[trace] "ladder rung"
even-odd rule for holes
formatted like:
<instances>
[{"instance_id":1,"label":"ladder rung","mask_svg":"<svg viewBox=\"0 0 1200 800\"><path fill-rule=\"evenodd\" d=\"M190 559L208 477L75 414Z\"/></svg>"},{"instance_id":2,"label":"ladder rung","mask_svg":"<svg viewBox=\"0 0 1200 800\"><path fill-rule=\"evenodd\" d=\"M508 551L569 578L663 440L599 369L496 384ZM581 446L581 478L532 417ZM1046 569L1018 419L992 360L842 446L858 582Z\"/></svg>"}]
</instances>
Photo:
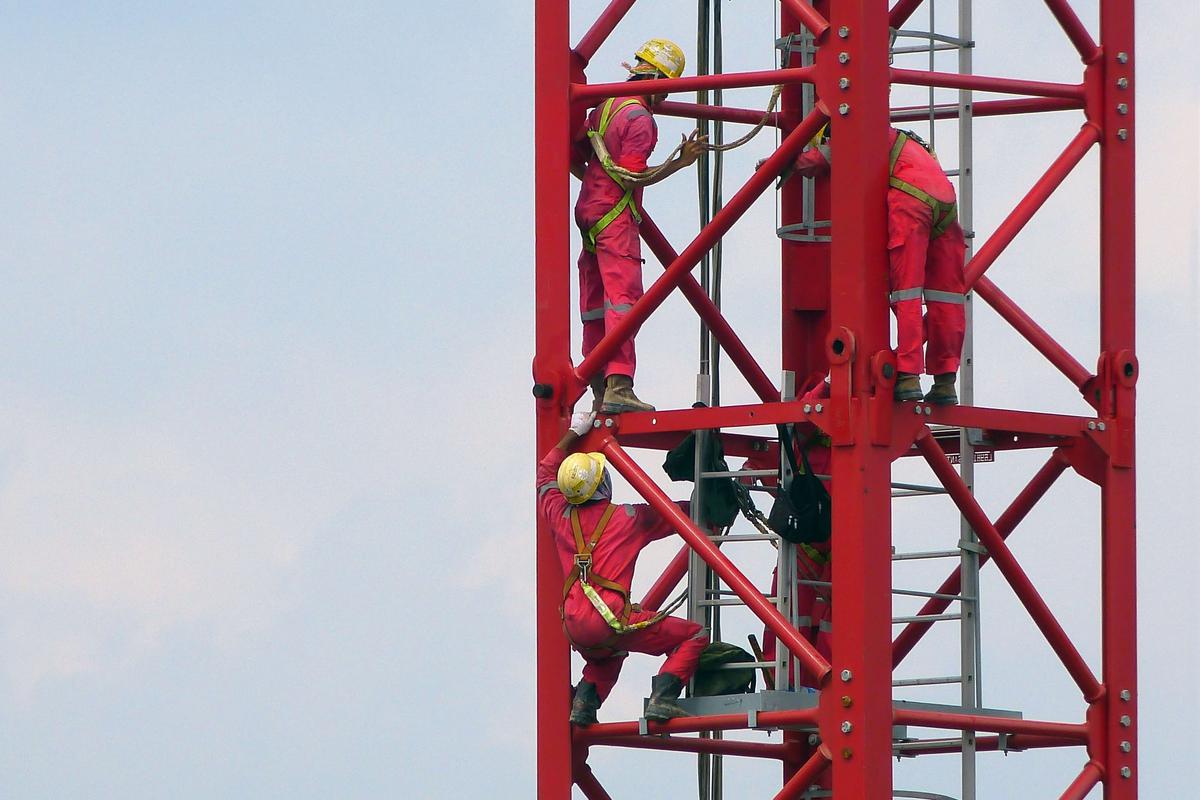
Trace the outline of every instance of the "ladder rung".
<instances>
[{"instance_id":1,"label":"ladder rung","mask_svg":"<svg viewBox=\"0 0 1200 800\"><path fill-rule=\"evenodd\" d=\"M920 615L896 617L892 619L892 624L904 624L918 622L930 622L956 620L961 620L961 614L939 614L937 615Z\"/></svg>"},{"instance_id":2,"label":"ladder rung","mask_svg":"<svg viewBox=\"0 0 1200 800\"><path fill-rule=\"evenodd\" d=\"M895 679L892 683L893 687L936 685L954 684L963 682L961 676L944 676L940 677L917 678L903 679Z\"/></svg>"},{"instance_id":3,"label":"ladder rung","mask_svg":"<svg viewBox=\"0 0 1200 800\"><path fill-rule=\"evenodd\" d=\"M940 551L917 551L909 553L893 553L892 557L892 561L909 560L952 558L960 558L962 554L960 550L942 550Z\"/></svg>"},{"instance_id":4,"label":"ladder rung","mask_svg":"<svg viewBox=\"0 0 1200 800\"><path fill-rule=\"evenodd\" d=\"M971 601L976 598L963 595L905 589L893 589L891 593L908 596L931 598L951 600L964 600Z\"/></svg>"},{"instance_id":5,"label":"ladder rung","mask_svg":"<svg viewBox=\"0 0 1200 800\"><path fill-rule=\"evenodd\" d=\"M756 469L749 470L735 470L708 472L700 472L702 478L741 477L778 477L780 470Z\"/></svg>"},{"instance_id":6,"label":"ladder rung","mask_svg":"<svg viewBox=\"0 0 1200 800\"><path fill-rule=\"evenodd\" d=\"M741 534L717 535L707 537L712 541L728 542L745 541L754 541L763 540L772 541L781 539L777 534L769 534L755 533L753 534Z\"/></svg>"},{"instance_id":7,"label":"ladder rung","mask_svg":"<svg viewBox=\"0 0 1200 800\"><path fill-rule=\"evenodd\" d=\"M745 602L739 598L730 598L728 599L705 599L698 602L699 606L744 606ZM775 596L769 596L764 598L769 602L774 603L779 599Z\"/></svg>"}]
</instances>

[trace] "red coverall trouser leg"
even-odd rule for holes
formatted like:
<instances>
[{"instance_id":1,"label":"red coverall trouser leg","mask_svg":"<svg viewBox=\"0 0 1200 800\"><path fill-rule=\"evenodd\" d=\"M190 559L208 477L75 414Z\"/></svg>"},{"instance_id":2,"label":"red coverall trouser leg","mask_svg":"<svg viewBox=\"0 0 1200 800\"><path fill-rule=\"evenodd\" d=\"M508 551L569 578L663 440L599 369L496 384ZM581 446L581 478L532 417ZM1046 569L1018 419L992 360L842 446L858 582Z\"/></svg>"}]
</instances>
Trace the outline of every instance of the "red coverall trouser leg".
<instances>
[{"instance_id":1,"label":"red coverall trouser leg","mask_svg":"<svg viewBox=\"0 0 1200 800\"><path fill-rule=\"evenodd\" d=\"M889 282L893 311L897 319L897 365L899 371L912 374L957 372L965 333L965 314L962 299L965 290L963 257L964 241L962 229L957 222L951 223L940 236L931 239L932 211L929 205L895 188L888 191L889 264ZM923 319L921 307L924 297L928 314ZM927 357L923 357L922 346L928 340Z\"/></svg>"},{"instance_id":2,"label":"red coverall trouser leg","mask_svg":"<svg viewBox=\"0 0 1200 800\"><path fill-rule=\"evenodd\" d=\"M611 637L613 631L589 603L587 609L579 609L578 613L567 612L566 626L569 637L586 662L583 671L583 680L594 683L601 701L607 698L618 678L626 656L631 652L668 656L658 674L670 673L686 683L696 671L699 657L709 641L702 633L702 625L677 617L667 617L657 624L621 636L610 648L594 649ZM654 611L631 612L628 622L633 623L654 617Z\"/></svg>"},{"instance_id":3,"label":"red coverall trouser leg","mask_svg":"<svg viewBox=\"0 0 1200 800\"><path fill-rule=\"evenodd\" d=\"M608 331L612 331L642 295L641 256L638 226L627 209L597 235L595 252L581 251L578 261L580 288L580 309L583 322L583 356L587 356ZM631 336L615 352L604 369L603 375L626 375L633 378L636 363L634 341Z\"/></svg>"}]
</instances>

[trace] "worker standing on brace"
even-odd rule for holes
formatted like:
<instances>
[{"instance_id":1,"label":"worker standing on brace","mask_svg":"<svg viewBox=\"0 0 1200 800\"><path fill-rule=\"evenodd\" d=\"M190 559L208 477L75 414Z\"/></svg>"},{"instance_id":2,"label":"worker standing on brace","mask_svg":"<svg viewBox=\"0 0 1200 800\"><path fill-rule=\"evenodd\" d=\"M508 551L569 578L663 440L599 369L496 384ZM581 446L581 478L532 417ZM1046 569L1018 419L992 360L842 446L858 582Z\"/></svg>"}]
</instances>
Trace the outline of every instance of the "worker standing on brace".
<instances>
[{"instance_id":1,"label":"worker standing on brace","mask_svg":"<svg viewBox=\"0 0 1200 800\"><path fill-rule=\"evenodd\" d=\"M941 405L957 404L955 384L965 333L964 234L957 220L956 193L932 151L915 134L891 128L889 132L889 189L887 193L890 304L897 321L897 378L893 392L896 400L918 400ZM824 129L795 161L793 170L806 178L827 173L831 164L831 148ZM933 387L923 396L919 375L923 372L933 376ZM922 299L927 311L922 317Z\"/></svg>"},{"instance_id":2,"label":"worker standing on brace","mask_svg":"<svg viewBox=\"0 0 1200 800\"><path fill-rule=\"evenodd\" d=\"M652 681L652 693L644 714L646 719L661 722L688 714L675 702L694 673L708 640L699 624L662 613L642 611L628 596L638 555L647 544L675 533L674 529L647 504L625 505L612 503L612 481L601 453L568 453L578 438L591 428L595 412L575 413L570 430L540 463L537 471L538 511L552 532L566 579L560 611L568 639L585 660L582 679L575 689L570 716L571 724L586 726L597 722L596 712L613 687L629 651L668 657ZM679 503L687 515L687 503Z\"/></svg>"},{"instance_id":3,"label":"worker standing on brace","mask_svg":"<svg viewBox=\"0 0 1200 800\"><path fill-rule=\"evenodd\" d=\"M631 85L629 96L610 98L592 110L574 148L572 173L583 182L575 208L575 219L584 240L578 262L580 286L580 308L583 325L583 356L587 356L608 332L622 320L642 294L640 237L638 228L643 187L651 185L694 163L704 150L706 138L693 135L683 141L676 157L653 169L646 166L657 141L657 128L651 109L665 98L667 94L639 95ZM653 411L655 407L640 400L633 392L635 365L634 341L632 336L621 345L600 372L591 379L595 410L611 415L628 411ZM665 39L650 39L637 50L634 65L625 64L631 81L680 77L686 60L680 47ZM642 174L633 178L624 172Z\"/></svg>"}]
</instances>

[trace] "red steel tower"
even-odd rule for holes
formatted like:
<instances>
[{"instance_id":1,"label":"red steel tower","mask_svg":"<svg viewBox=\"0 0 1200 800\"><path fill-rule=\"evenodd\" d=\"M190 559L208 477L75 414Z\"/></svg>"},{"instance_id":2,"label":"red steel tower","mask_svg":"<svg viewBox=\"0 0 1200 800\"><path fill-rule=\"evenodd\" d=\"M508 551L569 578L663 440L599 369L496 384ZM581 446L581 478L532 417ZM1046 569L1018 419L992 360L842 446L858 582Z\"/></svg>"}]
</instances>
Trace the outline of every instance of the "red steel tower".
<instances>
[{"instance_id":1,"label":"red steel tower","mask_svg":"<svg viewBox=\"0 0 1200 800\"><path fill-rule=\"evenodd\" d=\"M805 35L813 46L807 60L785 47L780 69L649 81L639 88L648 94L783 85L781 109L767 118L782 136L777 150L679 252L645 214L641 236L665 269L623 321L579 364L572 363L570 268L577 235L568 222L570 128L582 110L626 90L624 83L588 84L584 70L635 0L614 0L572 48L569 0L536 0L536 353L534 363L538 457L552 448L593 372L677 289L683 293L762 404L669 410L615 417L584 439L678 530L686 545L642 605L654 609L684 575L692 552L774 633L788 653L821 679L818 699L807 707L749 713L703 714L659 724L633 720L573 730L568 723L570 656L557 612L563 580L550 536L539 528L537 542L537 796L543 800L567 800L575 785L591 800L610 797L587 763L589 748L600 744L778 760L784 767L778 798L800 798L824 775L838 798L892 798L892 756L897 753L895 725L971 733L971 749L1079 748L1081 769L1045 795L1079 800L1102 783L1105 798L1131 800L1137 796L1134 415L1135 398L1133 0L1101 0L1098 42L1064 0L1043 0L1082 59L1080 82L1060 83L897 68L889 64L889 30L902 27L921 0L781 0L781 33ZM966 265L968 286L1067 378L1093 412L1076 416L963 405L948 408L892 400L896 361L889 342L885 204L889 121L927 113L938 118L1023 114L1066 109L1082 111L1083 127ZM1081 699L1076 720L1056 722L975 713L969 708L927 710L893 702L893 672L930 627L930 619L915 619L892 636L892 464L904 455L924 458L979 543L977 565L992 560L1075 683ZM778 451L778 441L736 429L808 421L832 440L834 653L828 661L626 453L627 448L670 449L690 431L720 431L726 454ZM782 237L782 368L798 376L830 375L832 396L818 405L785 399L691 272L828 120L837 139L838 164L807 198L798 179L783 185L780 209L784 228L818 216L831 220L829 237ZM1091 148L1098 147L1100 166L1100 344L1093 371L1078 361L984 274ZM1102 659L1097 672L1087 663L1004 540L1067 469L1100 486ZM1048 458L997 517L981 507L952 460L970 447L966 433L946 437L945 431L981 431L995 449L1044 448ZM892 84L958 89L960 104L915 112L888 107ZM761 112L672 101L667 113L701 120L756 123ZM929 596L919 617L936 618L962 590L963 572L956 570ZM782 727L783 744L697 738L694 733ZM955 741L913 746L908 754L958 751ZM971 103L971 90L1014 96Z\"/></svg>"}]
</instances>

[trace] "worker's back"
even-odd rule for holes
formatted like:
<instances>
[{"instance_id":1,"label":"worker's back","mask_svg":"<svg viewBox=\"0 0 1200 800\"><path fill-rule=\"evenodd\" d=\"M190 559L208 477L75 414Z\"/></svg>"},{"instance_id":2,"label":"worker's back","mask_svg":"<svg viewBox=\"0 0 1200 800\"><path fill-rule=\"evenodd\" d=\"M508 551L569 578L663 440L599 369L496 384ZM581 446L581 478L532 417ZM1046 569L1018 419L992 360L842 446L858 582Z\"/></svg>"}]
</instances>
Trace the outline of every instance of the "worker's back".
<instances>
[{"instance_id":1,"label":"worker's back","mask_svg":"<svg viewBox=\"0 0 1200 800\"><path fill-rule=\"evenodd\" d=\"M920 189L942 202L954 202L956 197L954 188L937 159L916 141L910 138L900 152L891 175ZM889 154L894 146L900 131L891 127L888 140Z\"/></svg>"}]
</instances>

